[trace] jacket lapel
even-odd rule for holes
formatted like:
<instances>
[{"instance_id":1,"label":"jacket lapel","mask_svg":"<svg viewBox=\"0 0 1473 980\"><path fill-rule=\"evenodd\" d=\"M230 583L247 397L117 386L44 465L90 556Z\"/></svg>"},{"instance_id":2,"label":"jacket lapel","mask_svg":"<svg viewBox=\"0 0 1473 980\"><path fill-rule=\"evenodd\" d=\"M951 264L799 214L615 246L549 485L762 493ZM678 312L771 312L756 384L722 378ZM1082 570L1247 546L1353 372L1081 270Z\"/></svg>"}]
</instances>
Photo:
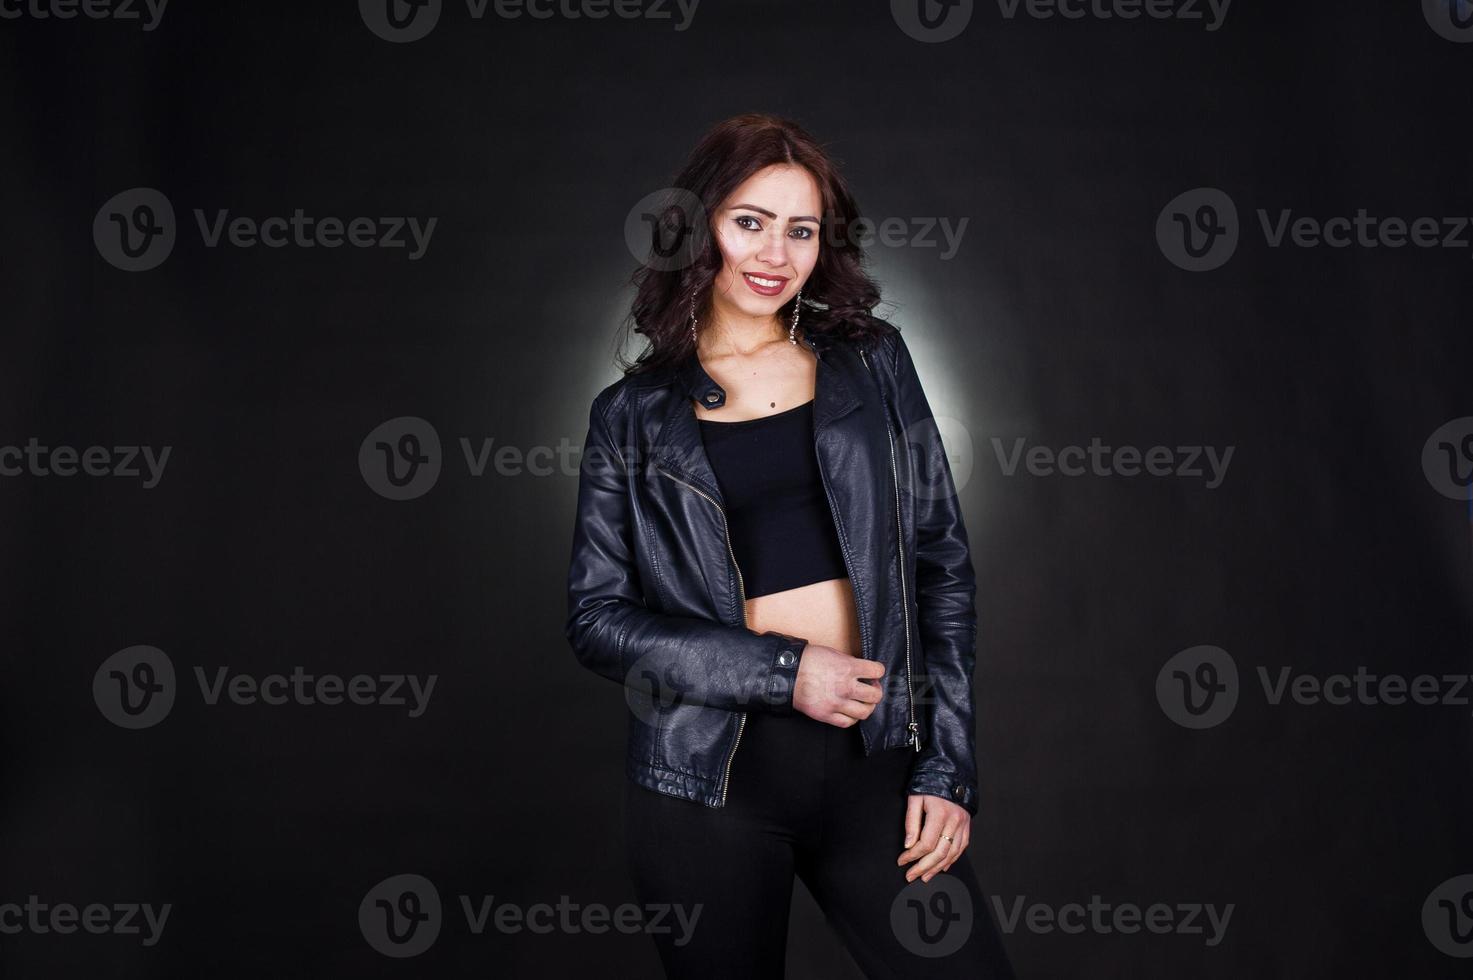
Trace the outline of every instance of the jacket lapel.
<instances>
[{"instance_id":1,"label":"jacket lapel","mask_svg":"<svg viewBox=\"0 0 1473 980\"><path fill-rule=\"evenodd\" d=\"M725 391L706 372L692 353L674 369L671 403L656 437L653 453L655 463L696 485L720 501L719 483L705 450L693 403L697 399L716 408L725 403ZM814 436L831 423L860 407L863 403L853 387L853 372L864 370L859 358L848 346L834 345L818 349L814 401ZM836 472L833 476L842 481L844 475Z\"/></svg>"}]
</instances>

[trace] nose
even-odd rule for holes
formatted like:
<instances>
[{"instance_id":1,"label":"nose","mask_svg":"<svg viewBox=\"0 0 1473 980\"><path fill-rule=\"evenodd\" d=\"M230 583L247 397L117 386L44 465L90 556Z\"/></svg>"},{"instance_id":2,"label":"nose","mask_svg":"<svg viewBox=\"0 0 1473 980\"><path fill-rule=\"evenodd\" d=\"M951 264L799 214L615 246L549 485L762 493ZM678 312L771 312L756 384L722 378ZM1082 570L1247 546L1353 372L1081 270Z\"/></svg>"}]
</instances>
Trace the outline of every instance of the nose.
<instances>
[{"instance_id":1,"label":"nose","mask_svg":"<svg viewBox=\"0 0 1473 980\"><path fill-rule=\"evenodd\" d=\"M759 261L766 265L775 269L784 267L788 264L786 251L788 238L779 223L774 221L764 232L761 245L756 256Z\"/></svg>"}]
</instances>

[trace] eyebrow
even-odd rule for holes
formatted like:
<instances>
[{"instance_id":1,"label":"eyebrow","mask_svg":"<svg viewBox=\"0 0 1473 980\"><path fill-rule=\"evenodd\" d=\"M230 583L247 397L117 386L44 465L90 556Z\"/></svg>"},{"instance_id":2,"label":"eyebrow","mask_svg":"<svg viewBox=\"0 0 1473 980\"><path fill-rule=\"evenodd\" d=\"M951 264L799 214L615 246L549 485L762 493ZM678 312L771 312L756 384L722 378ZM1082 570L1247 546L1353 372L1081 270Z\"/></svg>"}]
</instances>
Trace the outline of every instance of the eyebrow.
<instances>
[{"instance_id":1,"label":"eyebrow","mask_svg":"<svg viewBox=\"0 0 1473 980\"><path fill-rule=\"evenodd\" d=\"M749 210L757 212L773 219L777 217L774 213L764 208L749 204L738 204L732 206L730 210ZM804 221L811 222L816 224L820 223L818 217L806 216L793 216L788 219L790 223Z\"/></svg>"}]
</instances>

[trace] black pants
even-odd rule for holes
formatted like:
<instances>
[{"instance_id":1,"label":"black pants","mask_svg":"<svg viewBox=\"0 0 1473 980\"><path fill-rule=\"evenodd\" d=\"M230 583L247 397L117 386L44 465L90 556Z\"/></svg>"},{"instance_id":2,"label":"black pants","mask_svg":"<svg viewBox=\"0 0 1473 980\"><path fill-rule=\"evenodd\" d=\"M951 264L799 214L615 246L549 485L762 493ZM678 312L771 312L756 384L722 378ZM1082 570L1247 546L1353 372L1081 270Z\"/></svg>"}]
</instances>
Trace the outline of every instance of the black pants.
<instances>
[{"instance_id":1,"label":"black pants","mask_svg":"<svg viewBox=\"0 0 1473 980\"><path fill-rule=\"evenodd\" d=\"M967 852L948 871L907 885L904 868L896 863L903 846L908 769L914 752L903 747L864 757L859 729L829 726L802 715L781 718L751 713L732 763L726 806L719 809L661 794L625 781L624 808L629 868L639 903L684 906L686 929L671 909L663 919L670 929L650 929L668 977L673 979L782 978L794 873L800 877L868 978L950 977L999 980L1013 975Z\"/></svg>"}]
</instances>

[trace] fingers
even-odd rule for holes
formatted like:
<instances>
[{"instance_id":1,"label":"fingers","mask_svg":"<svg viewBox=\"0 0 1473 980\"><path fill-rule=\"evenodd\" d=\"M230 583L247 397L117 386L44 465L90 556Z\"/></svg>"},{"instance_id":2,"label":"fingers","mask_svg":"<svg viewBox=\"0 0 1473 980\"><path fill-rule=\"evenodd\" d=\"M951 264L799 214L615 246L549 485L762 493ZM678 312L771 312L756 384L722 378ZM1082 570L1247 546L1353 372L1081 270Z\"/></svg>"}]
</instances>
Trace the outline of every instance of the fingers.
<instances>
[{"instance_id":1,"label":"fingers","mask_svg":"<svg viewBox=\"0 0 1473 980\"><path fill-rule=\"evenodd\" d=\"M916 863L906 871L906 881L913 881L920 877L928 880L933 872L947 857L955 840L948 840L942 835L946 833L940 826L935 826L928 830L923 827L922 843L927 848Z\"/></svg>"},{"instance_id":2,"label":"fingers","mask_svg":"<svg viewBox=\"0 0 1473 980\"><path fill-rule=\"evenodd\" d=\"M878 663L835 650L831 647L812 647L815 653L803 655L792 690L792 704L795 710L830 725L846 728L871 716L876 706L884 697L884 688L870 680L885 675L885 668Z\"/></svg>"},{"instance_id":3,"label":"fingers","mask_svg":"<svg viewBox=\"0 0 1473 980\"><path fill-rule=\"evenodd\" d=\"M816 647L812 656L805 653L794 688L793 702L795 709L825 723L845 728L870 717L884 696L883 686L870 681L884 676L886 672L882 664L835 651L830 648ZM818 653L831 653L832 657L819 656Z\"/></svg>"},{"instance_id":4,"label":"fingers","mask_svg":"<svg viewBox=\"0 0 1473 980\"><path fill-rule=\"evenodd\" d=\"M951 867L962 855L969 845L970 837L970 827L968 822L962 826L955 836L956 842L951 854L938 871L944 872L949 871Z\"/></svg>"},{"instance_id":5,"label":"fingers","mask_svg":"<svg viewBox=\"0 0 1473 980\"><path fill-rule=\"evenodd\" d=\"M931 819L926 822L933 826L928 830L923 828L922 843L931 847L906 873L907 882L918 878L929 881L951 855L955 846L958 828L951 821L938 826L936 819Z\"/></svg>"},{"instance_id":6,"label":"fingers","mask_svg":"<svg viewBox=\"0 0 1473 980\"><path fill-rule=\"evenodd\" d=\"M970 841L970 815L961 807L949 801L923 795L913 795L908 798L906 823L907 848L896 862L901 865L916 861L915 865L906 871L906 881L913 881L919 878L929 882L936 874L947 870L965 850ZM915 828L917 821L920 825L918 840Z\"/></svg>"},{"instance_id":7,"label":"fingers","mask_svg":"<svg viewBox=\"0 0 1473 980\"><path fill-rule=\"evenodd\" d=\"M882 689L877 686L868 684L857 678L852 678L844 691L844 696L848 699L863 702L869 704L877 704L881 701L883 694Z\"/></svg>"},{"instance_id":8,"label":"fingers","mask_svg":"<svg viewBox=\"0 0 1473 980\"><path fill-rule=\"evenodd\" d=\"M842 727L848 727L857 722L866 719L871 715L882 698L882 693L879 688L868 685L857 679L851 677L843 690L843 696L835 698L826 722Z\"/></svg>"},{"instance_id":9,"label":"fingers","mask_svg":"<svg viewBox=\"0 0 1473 980\"><path fill-rule=\"evenodd\" d=\"M868 712L859 710L856 702L849 702L856 707L852 710L847 708L833 712L821 719L824 723L841 728L848 728L857 724L868 716Z\"/></svg>"},{"instance_id":10,"label":"fingers","mask_svg":"<svg viewBox=\"0 0 1473 980\"><path fill-rule=\"evenodd\" d=\"M916 841L921 831L923 798L915 795L908 796L904 825L904 846L909 849ZM905 853L902 853L901 858L897 863L902 864L906 863Z\"/></svg>"}]
</instances>

